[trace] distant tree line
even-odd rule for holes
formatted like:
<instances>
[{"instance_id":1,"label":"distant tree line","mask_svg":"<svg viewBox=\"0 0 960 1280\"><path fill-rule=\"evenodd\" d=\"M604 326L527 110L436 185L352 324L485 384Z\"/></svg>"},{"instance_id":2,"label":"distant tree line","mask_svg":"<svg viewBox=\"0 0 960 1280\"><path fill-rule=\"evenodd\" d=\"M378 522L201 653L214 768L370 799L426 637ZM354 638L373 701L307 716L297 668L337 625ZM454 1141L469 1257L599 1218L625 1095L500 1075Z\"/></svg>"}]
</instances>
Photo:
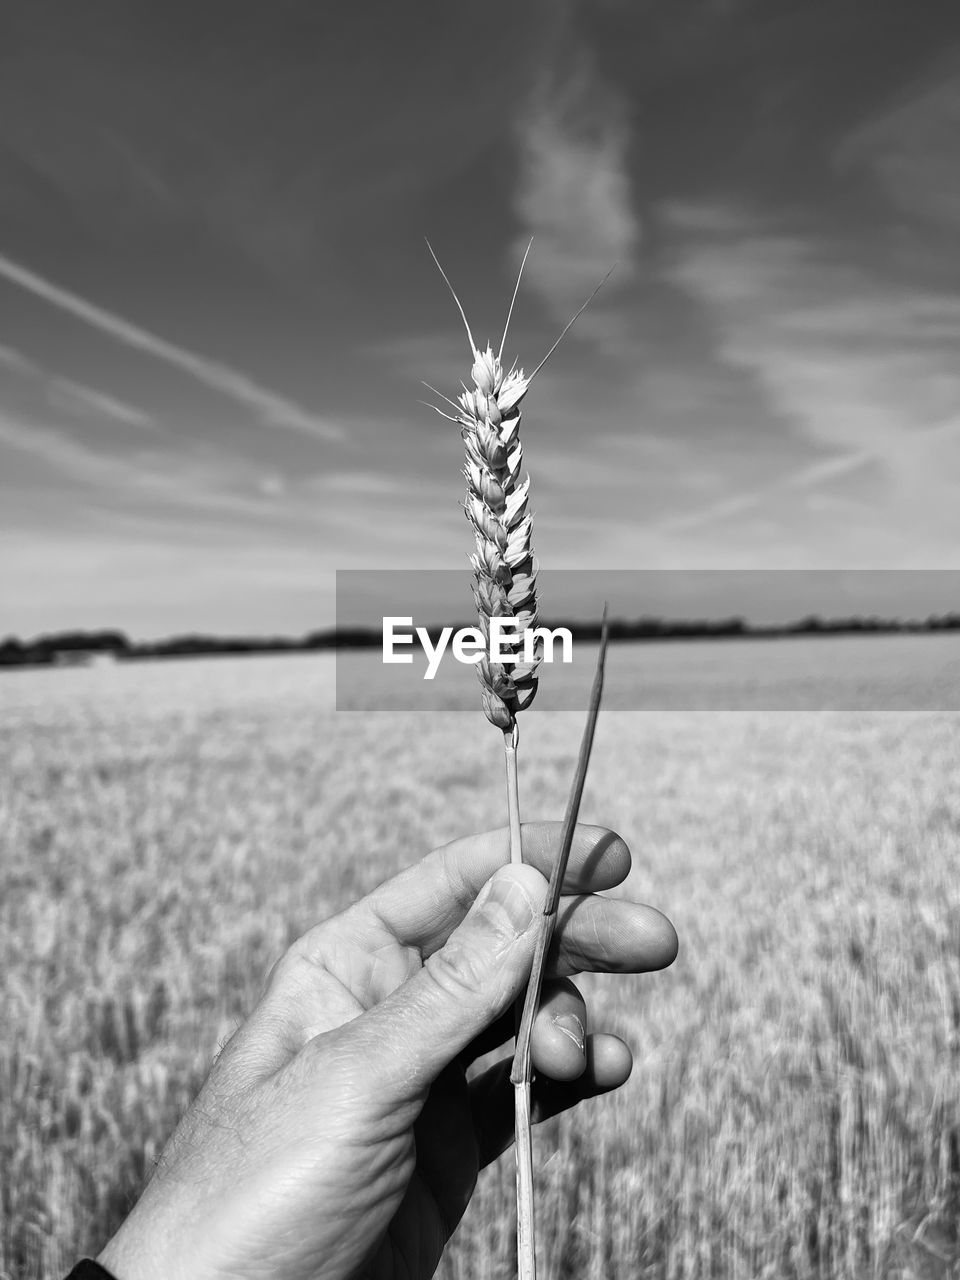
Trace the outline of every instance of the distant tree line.
<instances>
[{"instance_id":1,"label":"distant tree line","mask_svg":"<svg viewBox=\"0 0 960 1280\"><path fill-rule=\"evenodd\" d=\"M280 637L225 637L191 633L158 641L135 643L119 630L73 631L48 634L24 641L12 636L0 642L0 667L70 665L100 659L129 661L180 657L304 652L343 649L380 648L383 634L377 629L356 627L315 631L300 638ZM858 634L931 633L960 630L960 611L919 619L868 617L822 618L814 614L792 623L775 626L754 626L741 616L722 619L674 620L655 617L611 621L610 641L707 640L729 638L766 638ZM563 626L570 630L575 641L587 641L599 638L599 623L561 621L542 624L553 628ZM427 628L434 641L441 627Z\"/></svg>"}]
</instances>

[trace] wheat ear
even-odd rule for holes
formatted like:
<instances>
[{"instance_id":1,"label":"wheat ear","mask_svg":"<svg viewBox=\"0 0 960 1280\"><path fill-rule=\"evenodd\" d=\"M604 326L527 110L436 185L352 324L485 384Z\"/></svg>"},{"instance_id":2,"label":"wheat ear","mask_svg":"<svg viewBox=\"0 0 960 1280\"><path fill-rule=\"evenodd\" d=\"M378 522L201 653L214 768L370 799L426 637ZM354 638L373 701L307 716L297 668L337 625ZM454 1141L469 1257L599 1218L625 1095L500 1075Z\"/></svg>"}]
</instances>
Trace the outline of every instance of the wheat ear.
<instances>
[{"instance_id":1,"label":"wheat ear","mask_svg":"<svg viewBox=\"0 0 960 1280\"><path fill-rule=\"evenodd\" d=\"M497 353L489 342L482 352L475 341L463 307L428 240L427 247L460 312L470 346L472 389L465 386L455 402L429 386L455 413L429 406L459 426L467 455L463 473L468 487L463 510L474 531L476 549L470 558L474 573L474 596L487 651L476 665L484 714L503 734L511 862L523 862L517 765L518 713L530 706L537 690L543 643L538 640L530 653L524 653L524 633L538 625L537 572L532 550L532 516L529 509L530 478L524 474L522 446L519 438L520 404L534 378L609 276L609 272L575 314L529 377L514 365L505 372L501 356L532 239L524 253ZM526 1034L525 1073L515 1081L518 1269L519 1280L536 1280L530 1088L531 1084L529 1036L541 984L544 956L535 962L526 1002L534 1001ZM491 623L493 619L512 619L512 636L503 636L500 647L509 660L497 663L490 658ZM517 1064L521 1063L522 1016L517 1006Z\"/></svg>"},{"instance_id":2,"label":"wheat ear","mask_svg":"<svg viewBox=\"0 0 960 1280\"><path fill-rule=\"evenodd\" d=\"M476 548L470 559L474 572L474 595L487 652L476 665L484 713L504 733L508 752L516 750L518 713L530 705L536 693L540 652L529 662L522 662L522 632L537 625L536 569L532 551L532 518L529 509L529 477L523 474L523 453L519 436L520 404L530 384L522 369L503 370L502 351L516 295L516 287L498 354L488 345L482 352L476 344L462 306L442 267L436 262L463 318L472 353L471 390L465 387L456 402L447 401L456 411L453 420L459 424L467 458L463 471L468 486L464 511L474 533ZM512 620L513 637L505 636L501 648L518 661L500 664L489 659L491 620Z\"/></svg>"}]
</instances>

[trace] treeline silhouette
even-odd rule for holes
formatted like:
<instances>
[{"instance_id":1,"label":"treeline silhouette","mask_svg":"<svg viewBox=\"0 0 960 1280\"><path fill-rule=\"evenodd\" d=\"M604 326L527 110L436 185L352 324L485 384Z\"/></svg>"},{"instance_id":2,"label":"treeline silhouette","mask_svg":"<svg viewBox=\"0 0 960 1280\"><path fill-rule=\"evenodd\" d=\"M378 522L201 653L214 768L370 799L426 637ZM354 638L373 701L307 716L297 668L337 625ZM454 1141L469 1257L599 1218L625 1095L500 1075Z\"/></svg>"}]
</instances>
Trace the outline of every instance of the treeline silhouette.
<instances>
[{"instance_id":1,"label":"treeline silhouette","mask_svg":"<svg viewBox=\"0 0 960 1280\"><path fill-rule=\"evenodd\" d=\"M382 644L382 631L364 627L334 628L309 633L302 637L225 637L191 633L153 642L133 642L119 630L73 631L48 634L24 641L12 636L0 642L0 667L72 665L103 659L129 661L199 656L217 656L379 648ZM960 612L950 612L921 620L857 616L825 619L814 614L784 625L756 626L740 616L722 619L674 620L655 617L611 621L610 641L671 641L913 633L917 634L960 631ZM576 641L598 640L601 624L567 620L540 624L552 628L567 627ZM426 627L434 643L442 628L438 625Z\"/></svg>"}]
</instances>

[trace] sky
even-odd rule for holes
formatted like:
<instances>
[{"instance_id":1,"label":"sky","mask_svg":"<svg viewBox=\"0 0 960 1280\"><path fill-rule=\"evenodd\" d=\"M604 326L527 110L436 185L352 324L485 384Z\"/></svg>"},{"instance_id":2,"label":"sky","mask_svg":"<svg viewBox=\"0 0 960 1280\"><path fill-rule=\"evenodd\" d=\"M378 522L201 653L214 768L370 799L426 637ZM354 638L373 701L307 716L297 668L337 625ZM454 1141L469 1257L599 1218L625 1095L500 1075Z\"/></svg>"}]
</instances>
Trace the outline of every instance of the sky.
<instances>
[{"instance_id":1,"label":"sky","mask_svg":"<svg viewBox=\"0 0 960 1280\"><path fill-rule=\"evenodd\" d=\"M323 0L148 0L5 0L0 37L0 636L74 627L121 627L138 639L189 631L295 635L333 622L336 569L465 569L472 538L462 512L461 442L456 428L421 402L456 393L471 364L461 321L423 241L428 237L464 304L478 340L499 340L523 249L534 238L504 354L530 370L611 265L617 268L529 390L521 430L532 483L535 551L544 567L572 569L960 569L960 163L960 7L952 0L494 0L480 8L453 0Z\"/></svg>"}]
</instances>

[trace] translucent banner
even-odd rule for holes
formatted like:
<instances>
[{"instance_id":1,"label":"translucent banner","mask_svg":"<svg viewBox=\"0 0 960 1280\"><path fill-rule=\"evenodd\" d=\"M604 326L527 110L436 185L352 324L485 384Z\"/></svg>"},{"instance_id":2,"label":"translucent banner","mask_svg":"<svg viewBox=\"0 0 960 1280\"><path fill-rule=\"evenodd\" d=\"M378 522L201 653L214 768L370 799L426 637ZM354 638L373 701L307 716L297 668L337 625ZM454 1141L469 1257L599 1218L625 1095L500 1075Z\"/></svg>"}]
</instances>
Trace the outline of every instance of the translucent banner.
<instances>
[{"instance_id":1,"label":"translucent banner","mask_svg":"<svg viewBox=\"0 0 960 1280\"><path fill-rule=\"evenodd\" d=\"M353 570L337 572L337 625L329 643L336 648L336 706L341 711L466 711L479 707L478 670L491 663L503 672L536 658L538 683L533 709L572 710L585 708L593 671L603 602L608 602L611 638L604 705L606 710L960 710L960 571L699 571L549 570L539 573L537 626L515 627L508 617L478 618L469 571Z\"/></svg>"}]
</instances>

